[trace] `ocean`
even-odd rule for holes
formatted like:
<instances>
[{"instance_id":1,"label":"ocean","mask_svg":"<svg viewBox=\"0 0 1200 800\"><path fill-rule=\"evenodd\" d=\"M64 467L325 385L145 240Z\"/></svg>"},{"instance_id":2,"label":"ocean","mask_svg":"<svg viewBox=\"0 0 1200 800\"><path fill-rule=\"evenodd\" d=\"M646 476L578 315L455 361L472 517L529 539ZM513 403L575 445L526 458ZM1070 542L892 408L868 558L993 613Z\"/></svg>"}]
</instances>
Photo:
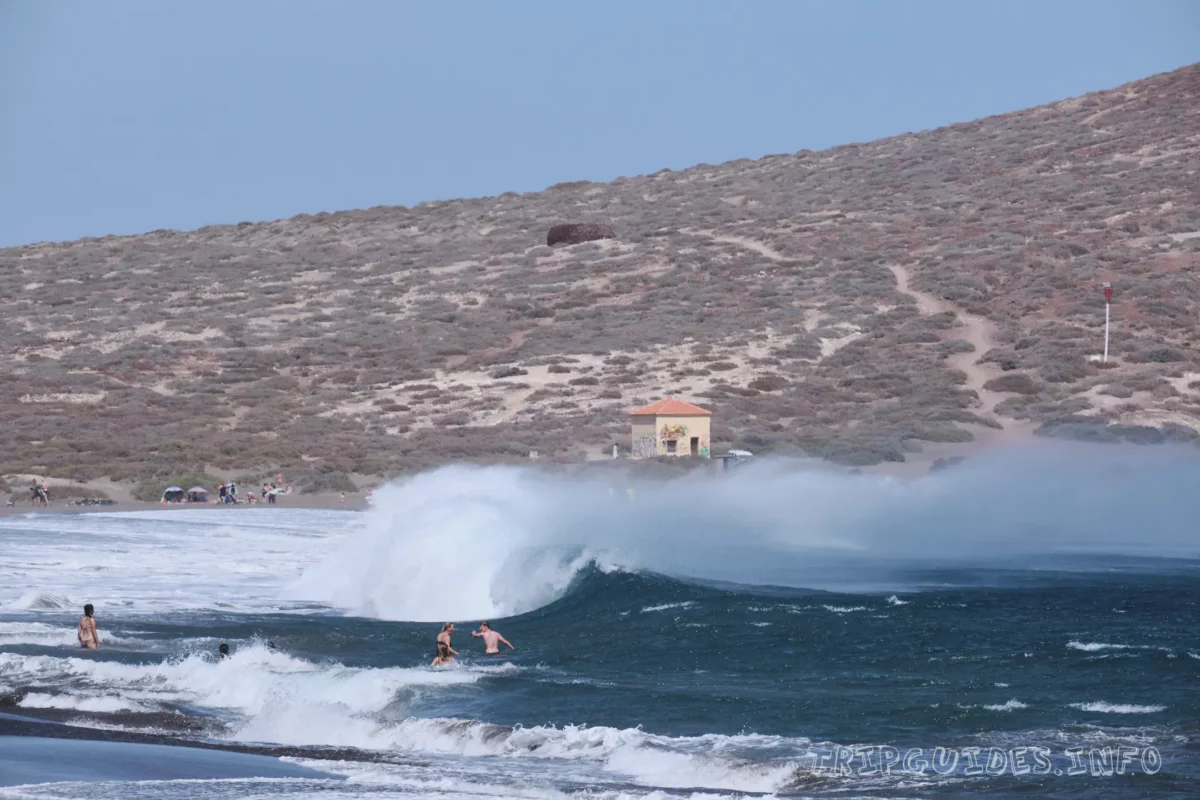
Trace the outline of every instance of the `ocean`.
<instances>
[{"instance_id":1,"label":"ocean","mask_svg":"<svg viewBox=\"0 0 1200 800\"><path fill-rule=\"evenodd\" d=\"M366 512L263 508L129 513L27 514L0 519L0 798L637 798L716 797L949 798L984 796L1057 798L1194 797L1200 774L1200 551L1194 514L1200 463L1193 451L1054 450L1004 453L915 481L808 471L786 462L764 463L732 474L633 484L613 473L587 479L513 468L446 468L385 487ZM73 630L84 602L94 603L103 649L79 651ZM454 666L431 668L435 637L444 620L456 621ZM468 633L486 618L517 648L492 657ZM233 657L218 663L218 644L229 643Z\"/></svg>"}]
</instances>

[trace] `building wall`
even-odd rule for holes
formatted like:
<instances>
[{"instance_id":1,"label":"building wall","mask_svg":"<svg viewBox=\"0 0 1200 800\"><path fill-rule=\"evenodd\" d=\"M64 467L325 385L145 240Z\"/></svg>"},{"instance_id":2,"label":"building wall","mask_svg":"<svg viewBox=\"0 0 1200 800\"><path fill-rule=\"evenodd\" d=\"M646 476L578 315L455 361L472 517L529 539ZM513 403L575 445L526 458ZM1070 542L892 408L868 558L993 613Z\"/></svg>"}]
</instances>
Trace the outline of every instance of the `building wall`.
<instances>
[{"instance_id":1,"label":"building wall","mask_svg":"<svg viewBox=\"0 0 1200 800\"><path fill-rule=\"evenodd\" d=\"M651 455L670 456L691 456L691 438L697 437L699 446L698 456L709 458L711 418L704 416L656 416L653 426L639 422L634 422L634 457L647 457ZM672 440L677 441L675 453L669 452L667 443ZM653 438L653 451L648 440Z\"/></svg>"},{"instance_id":2,"label":"building wall","mask_svg":"<svg viewBox=\"0 0 1200 800\"><path fill-rule=\"evenodd\" d=\"M633 458L648 458L656 456L658 446L654 417L632 417L632 439L631 450Z\"/></svg>"}]
</instances>

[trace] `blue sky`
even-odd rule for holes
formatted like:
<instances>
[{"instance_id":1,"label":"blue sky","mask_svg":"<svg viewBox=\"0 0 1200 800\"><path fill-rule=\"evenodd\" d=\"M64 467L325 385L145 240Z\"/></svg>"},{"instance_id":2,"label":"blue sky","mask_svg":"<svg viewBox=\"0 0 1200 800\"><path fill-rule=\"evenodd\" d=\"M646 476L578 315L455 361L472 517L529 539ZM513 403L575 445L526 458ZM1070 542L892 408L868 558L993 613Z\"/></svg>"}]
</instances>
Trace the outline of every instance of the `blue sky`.
<instances>
[{"instance_id":1,"label":"blue sky","mask_svg":"<svg viewBox=\"0 0 1200 800\"><path fill-rule=\"evenodd\" d=\"M1109 87L1200 60L1200 3L1185 0L1017 2L621 2L273 2L0 1L0 245L286 217L295 214L534 190L565 180L595 180L871 139L1000 113Z\"/></svg>"}]
</instances>

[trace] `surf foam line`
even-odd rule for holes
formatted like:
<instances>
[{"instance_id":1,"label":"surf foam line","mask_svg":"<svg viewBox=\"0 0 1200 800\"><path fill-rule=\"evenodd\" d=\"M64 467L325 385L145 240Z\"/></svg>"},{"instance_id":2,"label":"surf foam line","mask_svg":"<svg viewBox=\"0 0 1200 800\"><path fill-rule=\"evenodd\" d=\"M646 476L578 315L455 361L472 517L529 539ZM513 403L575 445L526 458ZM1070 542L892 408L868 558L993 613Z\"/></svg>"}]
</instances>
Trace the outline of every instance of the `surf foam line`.
<instances>
[{"instance_id":1,"label":"surf foam line","mask_svg":"<svg viewBox=\"0 0 1200 800\"><path fill-rule=\"evenodd\" d=\"M576 780L592 777L618 778L647 787L769 793L783 790L809 778L823 751L807 739L755 735L678 737L654 735L638 729L574 726L507 727L469 720L448 718L410 718L392 725L380 726L368 735L363 730L320 728L325 745L381 749L429 757L498 758L502 760L572 767Z\"/></svg>"},{"instance_id":2,"label":"surf foam line","mask_svg":"<svg viewBox=\"0 0 1200 800\"><path fill-rule=\"evenodd\" d=\"M374 729L373 715L399 708L416 691L430 691L473 683L488 675L518 669L510 664L437 670L425 668L353 668L338 664L318 664L255 645L242 648L224 663L198 655L148 664L133 664L93 659L0 653L0 689L17 695L19 707L73 709L85 712L147 712L200 707L224 720L232 738L247 741L285 741L287 725L305 731L313 729L315 722L329 722L335 730L356 726Z\"/></svg>"},{"instance_id":3,"label":"surf foam line","mask_svg":"<svg viewBox=\"0 0 1200 800\"><path fill-rule=\"evenodd\" d=\"M94 603L104 636L105 620L120 616L199 610L245 613L303 610L280 607L279 590L325 556L330 544L340 540L338 534L361 520L361 515L337 510L237 509L184 510L125 513L49 514L0 519L0 614L56 616L68 611L78 619L85 603Z\"/></svg>"},{"instance_id":4,"label":"surf foam line","mask_svg":"<svg viewBox=\"0 0 1200 800\"><path fill-rule=\"evenodd\" d=\"M1091 447L1046 443L987 454L909 484L883 476L851 475L768 458L728 476L694 475L637 488L630 498L626 477L572 478L527 468L453 466L415 476L378 490L364 524L284 590L286 600L320 602L359 615L412 622L497 617L530 611L562 595L576 573L592 559L603 568L646 570L684 578L847 591L910 591L926 588L903 571L943 566L1088 570L1087 559L1098 554L1195 559L1200 553L1194 542L1190 490L1200 483L1200 454L1195 449Z\"/></svg>"},{"instance_id":5,"label":"surf foam line","mask_svg":"<svg viewBox=\"0 0 1200 800\"><path fill-rule=\"evenodd\" d=\"M819 756L808 739L757 735L677 737L655 735L638 729L574 726L507 727L464 719L404 717L404 702L410 692L456 688L517 667L506 665L439 670L416 668L355 669L338 664L317 664L256 646L240 649L230 660L218 663L196 655L154 664L129 664L88 659L0 653L0 684L17 693L17 707L32 709L71 709L82 713L137 714L183 708L211 713L225 722L225 733L217 735L229 741L309 747L349 747L433 756L472 758L486 756L517 762L564 765L611 778L615 775L650 787L775 792L809 776ZM78 717L70 724L115 729L111 721Z\"/></svg>"}]
</instances>

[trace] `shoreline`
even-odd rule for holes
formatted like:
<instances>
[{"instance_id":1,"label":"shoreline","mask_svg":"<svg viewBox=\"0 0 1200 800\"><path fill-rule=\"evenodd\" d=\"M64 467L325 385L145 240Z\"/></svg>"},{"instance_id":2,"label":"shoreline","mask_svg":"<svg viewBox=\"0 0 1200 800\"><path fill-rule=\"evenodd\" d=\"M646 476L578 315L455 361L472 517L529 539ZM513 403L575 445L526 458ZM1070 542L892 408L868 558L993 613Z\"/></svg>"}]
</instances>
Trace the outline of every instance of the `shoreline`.
<instances>
[{"instance_id":1,"label":"shoreline","mask_svg":"<svg viewBox=\"0 0 1200 800\"><path fill-rule=\"evenodd\" d=\"M324 754L295 748L245 745L183 739L151 733L99 729L62 723L19 714L0 713L0 787L63 782L92 781L124 781L278 779L341 780L340 776L285 761L284 757L297 756L317 760L337 760ZM345 757L349 753L342 751L337 756Z\"/></svg>"},{"instance_id":2,"label":"shoreline","mask_svg":"<svg viewBox=\"0 0 1200 800\"><path fill-rule=\"evenodd\" d=\"M85 482L60 481L57 485L69 487L76 492L89 489L104 493L116 501L113 505L81 506L53 500L55 483L50 483L51 506L47 507L34 506L25 499L10 507L0 507L0 518L44 513L107 513L192 510L227 511L262 508L363 511L371 507L371 495L364 492L346 495L344 501L335 493L283 495L274 506L266 502L227 504L210 501L206 503L168 503L139 501L132 498L133 485L100 480ZM848 466L813 458L797 458L813 470L890 477L906 482L918 480L936 472L935 465L939 462L953 462L975 458L986 452L1022 446L1038 439L1033 433L1034 424L1017 424L1001 429L972 426L972 432L976 437L973 441L948 443L924 442L920 450L909 454L905 462L886 462L860 467ZM618 466L632 470L650 463L622 458ZM399 475L389 478L377 476L378 487L407 476ZM565 472L575 472L578 465L551 465ZM664 464L663 475L685 474L677 471ZM28 481L33 474L17 474L17 479ZM531 466L545 468L550 465L532 462ZM757 459L770 459L773 454L764 454ZM606 465L613 463L606 460L598 463ZM719 475L713 462L714 475Z\"/></svg>"},{"instance_id":3,"label":"shoreline","mask_svg":"<svg viewBox=\"0 0 1200 800\"><path fill-rule=\"evenodd\" d=\"M133 500L118 500L115 504L86 506L52 501L49 507L35 506L26 501L19 502L13 507L0 507L0 518L33 514L73 514L160 511L181 511L186 510L219 512L252 509L301 509L363 511L371 505L369 495L348 495L343 503L337 495L321 494L287 496L274 505L259 502L255 503L224 504L211 502L205 503L158 503ZM53 483L49 491L53 498ZM82 484L71 484L73 488Z\"/></svg>"}]
</instances>

